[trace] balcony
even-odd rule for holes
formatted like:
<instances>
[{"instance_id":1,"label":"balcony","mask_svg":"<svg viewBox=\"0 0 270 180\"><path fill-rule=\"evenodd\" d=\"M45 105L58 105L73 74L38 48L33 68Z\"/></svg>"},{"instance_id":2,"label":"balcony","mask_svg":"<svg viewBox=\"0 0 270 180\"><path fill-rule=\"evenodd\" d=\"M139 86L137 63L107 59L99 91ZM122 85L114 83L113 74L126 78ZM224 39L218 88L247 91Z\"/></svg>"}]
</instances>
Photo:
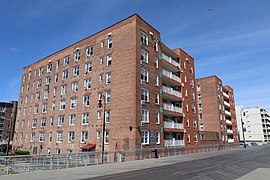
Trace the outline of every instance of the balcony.
<instances>
[{"instance_id":1,"label":"balcony","mask_svg":"<svg viewBox=\"0 0 270 180\"><path fill-rule=\"evenodd\" d=\"M163 103L163 108L166 110L173 112L179 113L183 113L182 108L176 106L172 104L167 103Z\"/></svg>"},{"instance_id":2,"label":"balcony","mask_svg":"<svg viewBox=\"0 0 270 180\"><path fill-rule=\"evenodd\" d=\"M184 146L184 140L178 140L172 139L174 140L164 140L164 147L177 147Z\"/></svg>"},{"instance_id":3,"label":"balcony","mask_svg":"<svg viewBox=\"0 0 270 180\"><path fill-rule=\"evenodd\" d=\"M230 120L226 120L226 124L232 124L232 121Z\"/></svg>"},{"instance_id":4,"label":"balcony","mask_svg":"<svg viewBox=\"0 0 270 180\"><path fill-rule=\"evenodd\" d=\"M162 53L162 59L163 59L162 63L162 67L164 67L164 68L173 72L179 72L180 70L180 64L175 60L173 58Z\"/></svg>"},{"instance_id":5,"label":"balcony","mask_svg":"<svg viewBox=\"0 0 270 180\"><path fill-rule=\"evenodd\" d=\"M226 101L224 101L224 105L228 107L230 107L230 103L229 103Z\"/></svg>"},{"instance_id":6,"label":"balcony","mask_svg":"<svg viewBox=\"0 0 270 180\"><path fill-rule=\"evenodd\" d=\"M179 102L179 98L182 98L181 92L177 91L170 87L163 86L162 89L164 94L165 93L166 93L172 96L168 97L168 99L173 100L176 98L178 100ZM175 98L172 97L173 95Z\"/></svg>"},{"instance_id":7,"label":"balcony","mask_svg":"<svg viewBox=\"0 0 270 180\"><path fill-rule=\"evenodd\" d=\"M174 122L175 121L164 121L164 128L173 129L183 129L183 124Z\"/></svg>"},{"instance_id":8,"label":"balcony","mask_svg":"<svg viewBox=\"0 0 270 180\"><path fill-rule=\"evenodd\" d=\"M168 80L164 79L163 79L165 83L173 86L179 86L180 83L181 85L181 78L172 73L172 72L162 69L162 75L163 75L168 78L169 78Z\"/></svg>"},{"instance_id":9,"label":"balcony","mask_svg":"<svg viewBox=\"0 0 270 180\"><path fill-rule=\"evenodd\" d=\"M223 92L223 96L227 98L228 99L229 99L229 95L227 93Z\"/></svg>"},{"instance_id":10,"label":"balcony","mask_svg":"<svg viewBox=\"0 0 270 180\"><path fill-rule=\"evenodd\" d=\"M232 134L233 134L233 130L229 129L227 129L227 133Z\"/></svg>"},{"instance_id":11,"label":"balcony","mask_svg":"<svg viewBox=\"0 0 270 180\"><path fill-rule=\"evenodd\" d=\"M234 143L234 139L228 139L228 143Z\"/></svg>"},{"instance_id":12,"label":"balcony","mask_svg":"<svg viewBox=\"0 0 270 180\"><path fill-rule=\"evenodd\" d=\"M225 109L225 114L231 116L231 112L230 112L226 110Z\"/></svg>"}]
</instances>

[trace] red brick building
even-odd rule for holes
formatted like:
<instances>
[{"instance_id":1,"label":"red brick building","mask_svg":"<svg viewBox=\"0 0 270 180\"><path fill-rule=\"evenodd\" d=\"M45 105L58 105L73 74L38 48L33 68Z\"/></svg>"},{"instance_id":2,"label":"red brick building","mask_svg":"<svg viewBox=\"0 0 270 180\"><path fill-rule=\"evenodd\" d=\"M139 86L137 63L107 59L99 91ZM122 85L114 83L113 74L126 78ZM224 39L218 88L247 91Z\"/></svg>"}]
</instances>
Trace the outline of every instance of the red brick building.
<instances>
[{"instance_id":1,"label":"red brick building","mask_svg":"<svg viewBox=\"0 0 270 180\"><path fill-rule=\"evenodd\" d=\"M23 73L14 142L19 149L28 149L33 153L49 153L78 152L83 149L101 151L103 144L103 131L104 129L104 150L135 149L153 147L172 147L196 144L198 140L197 135L197 120L194 64L193 58L180 49L171 50L160 42L160 33L136 14L127 18L97 33L59 51L23 69ZM103 126L103 120L105 120L105 130ZM184 73L187 78L184 82ZM102 104L98 105L100 99Z\"/></svg>"},{"instance_id":2,"label":"red brick building","mask_svg":"<svg viewBox=\"0 0 270 180\"><path fill-rule=\"evenodd\" d=\"M215 76L210 76L208 77L200 78L196 80L197 82L198 103L199 117L198 116L200 126L199 130L201 142L203 144L216 144L220 143L225 144L239 144L238 137L236 115L235 110L234 95L232 87L222 85L222 80Z\"/></svg>"}]
</instances>

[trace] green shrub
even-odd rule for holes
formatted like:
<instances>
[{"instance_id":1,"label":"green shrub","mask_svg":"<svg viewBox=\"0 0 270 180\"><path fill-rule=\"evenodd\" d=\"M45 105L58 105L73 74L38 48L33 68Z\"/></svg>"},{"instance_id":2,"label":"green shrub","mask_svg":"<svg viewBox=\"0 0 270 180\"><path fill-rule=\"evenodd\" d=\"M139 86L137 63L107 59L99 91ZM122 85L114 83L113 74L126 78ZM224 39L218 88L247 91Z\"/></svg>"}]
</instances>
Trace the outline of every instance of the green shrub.
<instances>
[{"instance_id":1,"label":"green shrub","mask_svg":"<svg viewBox=\"0 0 270 180\"><path fill-rule=\"evenodd\" d=\"M0 156L6 156L6 153L2 152L0 152Z\"/></svg>"},{"instance_id":2,"label":"green shrub","mask_svg":"<svg viewBox=\"0 0 270 180\"><path fill-rule=\"evenodd\" d=\"M16 150L15 153L17 155L29 155L31 153L27 150Z\"/></svg>"}]
</instances>

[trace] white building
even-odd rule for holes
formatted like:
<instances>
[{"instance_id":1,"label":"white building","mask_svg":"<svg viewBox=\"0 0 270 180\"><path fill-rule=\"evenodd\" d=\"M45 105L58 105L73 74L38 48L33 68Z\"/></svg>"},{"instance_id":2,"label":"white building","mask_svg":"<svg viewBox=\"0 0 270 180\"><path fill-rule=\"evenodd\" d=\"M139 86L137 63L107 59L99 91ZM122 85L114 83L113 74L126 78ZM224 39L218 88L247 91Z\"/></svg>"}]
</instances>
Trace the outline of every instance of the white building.
<instances>
[{"instance_id":1,"label":"white building","mask_svg":"<svg viewBox=\"0 0 270 180\"><path fill-rule=\"evenodd\" d=\"M243 135L241 118L243 122L244 136L245 136L246 144L251 145L260 145L268 143L270 143L270 116L268 112L265 109L257 107L255 108L248 108L241 106L236 106L236 116L237 120L238 130L240 141L241 142L243 142Z\"/></svg>"}]
</instances>

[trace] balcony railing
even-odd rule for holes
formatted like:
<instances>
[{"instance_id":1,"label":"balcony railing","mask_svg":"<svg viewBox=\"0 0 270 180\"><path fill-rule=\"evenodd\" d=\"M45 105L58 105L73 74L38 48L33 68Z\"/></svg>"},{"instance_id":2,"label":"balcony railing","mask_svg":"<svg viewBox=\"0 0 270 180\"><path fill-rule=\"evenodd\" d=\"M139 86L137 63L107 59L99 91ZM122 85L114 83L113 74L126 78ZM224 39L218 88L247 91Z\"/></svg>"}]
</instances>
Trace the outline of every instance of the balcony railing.
<instances>
[{"instance_id":1,"label":"balcony railing","mask_svg":"<svg viewBox=\"0 0 270 180\"><path fill-rule=\"evenodd\" d=\"M163 86L162 90L163 88L163 92L176 96L180 98L182 97L180 92L175 90L174 89L169 87Z\"/></svg>"},{"instance_id":2,"label":"balcony railing","mask_svg":"<svg viewBox=\"0 0 270 180\"><path fill-rule=\"evenodd\" d=\"M168 62L174 65L175 66L180 67L180 64L170 57L164 54L162 54L162 58Z\"/></svg>"},{"instance_id":3,"label":"balcony railing","mask_svg":"<svg viewBox=\"0 0 270 180\"><path fill-rule=\"evenodd\" d=\"M234 139L228 139L228 143L234 143Z\"/></svg>"},{"instance_id":4,"label":"balcony railing","mask_svg":"<svg viewBox=\"0 0 270 180\"><path fill-rule=\"evenodd\" d=\"M163 75L168 77L180 83L181 83L181 78L173 74L172 72L162 69L162 73Z\"/></svg>"},{"instance_id":5,"label":"balcony railing","mask_svg":"<svg viewBox=\"0 0 270 180\"><path fill-rule=\"evenodd\" d=\"M167 147L175 147L184 146L184 140L164 140L164 146Z\"/></svg>"},{"instance_id":6,"label":"balcony railing","mask_svg":"<svg viewBox=\"0 0 270 180\"><path fill-rule=\"evenodd\" d=\"M231 112L230 112L226 110L225 109L225 114L229 115L230 116L231 116Z\"/></svg>"},{"instance_id":7,"label":"balcony railing","mask_svg":"<svg viewBox=\"0 0 270 180\"><path fill-rule=\"evenodd\" d=\"M183 124L174 122L175 121L164 121L164 128L175 129L183 129Z\"/></svg>"},{"instance_id":8,"label":"balcony railing","mask_svg":"<svg viewBox=\"0 0 270 180\"><path fill-rule=\"evenodd\" d=\"M230 108L230 103L229 103L225 101L224 100L224 105L229 106Z\"/></svg>"},{"instance_id":9,"label":"balcony railing","mask_svg":"<svg viewBox=\"0 0 270 180\"><path fill-rule=\"evenodd\" d=\"M233 130L229 129L227 129L227 133L233 133Z\"/></svg>"},{"instance_id":10,"label":"balcony railing","mask_svg":"<svg viewBox=\"0 0 270 180\"><path fill-rule=\"evenodd\" d=\"M227 97L228 99L229 97L229 95L227 93L223 92L223 96Z\"/></svg>"},{"instance_id":11,"label":"balcony railing","mask_svg":"<svg viewBox=\"0 0 270 180\"><path fill-rule=\"evenodd\" d=\"M232 124L232 121L230 120L226 120L227 125L228 124Z\"/></svg>"},{"instance_id":12,"label":"balcony railing","mask_svg":"<svg viewBox=\"0 0 270 180\"><path fill-rule=\"evenodd\" d=\"M174 112L182 113L182 108L172 105L174 104L163 103L163 108L166 110Z\"/></svg>"}]
</instances>

